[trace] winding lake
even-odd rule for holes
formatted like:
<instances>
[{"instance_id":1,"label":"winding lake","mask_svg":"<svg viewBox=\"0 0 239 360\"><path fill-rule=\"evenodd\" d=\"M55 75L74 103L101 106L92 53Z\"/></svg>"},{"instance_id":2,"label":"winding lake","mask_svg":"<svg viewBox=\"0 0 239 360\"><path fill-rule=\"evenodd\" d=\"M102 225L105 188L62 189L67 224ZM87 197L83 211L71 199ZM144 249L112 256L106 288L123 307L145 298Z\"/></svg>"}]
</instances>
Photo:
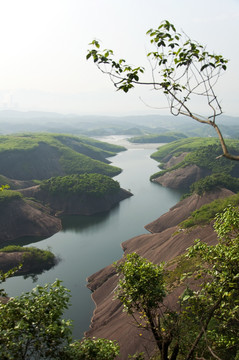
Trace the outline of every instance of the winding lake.
<instances>
[{"instance_id":1,"label":"winding lake","mask_svg":"<svg viewBox=\"0 0 239 360\"><path fill-rule=\"evenodd\" d=\"M38 284L52 283L57 278L63 280L63 285L72 291L71 306L67 311L65 317L74 320L73 336L80 339L89 326L94 307L90 292L86 286L86 278L90 275L122 257L121 243L137 235L148 232L144 229L145 225L154 220L167 211L177 202L182 194L181 192L165 188L149 181L149 176L158 171L157 163L149 157L155 150L157 145L133 145L128 143L121 137L107 137L100 140L126 145L128 150L110 158L111 164L122 168L123 172L113 179L119 181L121 187L131 191L135 195L123 201L109 212L102 214L88 217L84 216L69 216L63 218L63 230L47 239L29 244L43 249L50 247L53 252L61 258L59 264L54 268L38 276L36 283L31 277L26 279L22 276L8 279L4 286L9 296L16 296L24 292L29 291Z\"/></svg>"}]
</instances>

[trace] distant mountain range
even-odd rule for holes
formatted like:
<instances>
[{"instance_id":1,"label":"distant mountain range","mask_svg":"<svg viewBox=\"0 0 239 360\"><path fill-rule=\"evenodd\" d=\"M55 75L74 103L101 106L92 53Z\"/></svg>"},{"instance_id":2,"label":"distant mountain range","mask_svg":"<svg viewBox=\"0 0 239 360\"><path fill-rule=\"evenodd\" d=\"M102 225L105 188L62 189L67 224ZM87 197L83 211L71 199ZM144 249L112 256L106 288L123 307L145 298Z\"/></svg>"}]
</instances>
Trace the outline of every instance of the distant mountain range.
<instances>
[{"instance_id":1,"label":"distant mountain range","mask_svg":"<svg viewBox=\"0 0 239 360\"><path fill-rule=\"evenodd\" d=\"M70 114L64 115L59 113L34 111L24 112L12 110L4 110L0 112L0 134L9 134L25 132L53 132L93 136L120 135L125 134L134 136L148 134L161 134L168 131L179 131L188 136L215 136L214 130L208 126L200 124L186 117L175 117L171 115L166 116L160 115L119 116L110 116L82 115ZM225 137L239 138L239 117L231 117L222 115L218 118L218 122Z\"/></svg>"}]
</instances>

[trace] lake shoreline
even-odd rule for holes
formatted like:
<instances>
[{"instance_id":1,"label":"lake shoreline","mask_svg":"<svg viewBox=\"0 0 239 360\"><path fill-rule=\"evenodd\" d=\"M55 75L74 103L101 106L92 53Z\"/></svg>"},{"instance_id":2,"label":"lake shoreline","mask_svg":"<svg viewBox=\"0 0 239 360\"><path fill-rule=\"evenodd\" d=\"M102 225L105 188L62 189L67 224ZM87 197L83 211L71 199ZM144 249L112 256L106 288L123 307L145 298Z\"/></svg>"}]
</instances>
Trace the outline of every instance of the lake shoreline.
<instances>
[{"instance_id":1,"label":"lake shoreline","mask_svg":"<svg viewBox=\"0 0 239 360\"><path fill-rule=\"evenodd\" d=\"M187 218L191 212L212 201L219 198L224 198L235 194L227 189L216 190L201 196L195 194L185 199L180 201L167 212L151 223L144 226L152 233L139 235L125 241L121 245L125 255L134 252L142 256L155 263L159 263L163 261L167 263L176 257L183 254L188 247L192 245L195 239L199 238L210 245L215 245L217 241L217 237L212 224L194 227L191 231L180 231L178 224ZM153 344L151 336L147 332L143 332L143 337L139 336L139 330L131 323L130 318L123 310L123 306L118 301L114 300L114 291L117 286L118 278L113 264L108 266L91 275L87 279L88 283L87 286L92 292L91 296L94 302L95 307L91 321L90 329L84 333L86 337L101 337L117 341L121 349L121 358L124 359L130 354L132 355L137 352L144 351L144 347L147 343L147 351L153 351ZM175 294L170 297L170 301L173 302L179 296L178 289Z\"/></svg>"},{"instance_id":2,"label":"lake shoreline","mask_svg":"<svg viewBox=\"0 0 239 360\"><path fill-rule=\"evenodd\" d=\"M128 190L135 195L122 201L106 213L102 213L89 216L77 215L61 217L62 223L62 230L44 240L30 243L26 246L35 246L42 249L50 247L52 252L62 259L54 268L38 276L38 284L52 283L57 278L63 280L63 285L71 291L71 307L65 312L65 318L74 320L73 337L77 339L81 338L90 326L91 318L95 307L91 297L91 292L86 286L86 278L120 258L122 254L121 243L137 235L149 232L144 229L144 225L157 218L180 200L182 192L165 188L149 181L150 176L158 170L158 163L149 157L156 149L159 144L153 144L152 148L144 149L139 147L130 149L110 158L112 164L124 170L113 179L120 183L120 187ZM20 276L16 278L9 278L4 285L7 293L13 297L32 289L35 285L30 278L26 279Z\"/></svg>"}]
</instances>

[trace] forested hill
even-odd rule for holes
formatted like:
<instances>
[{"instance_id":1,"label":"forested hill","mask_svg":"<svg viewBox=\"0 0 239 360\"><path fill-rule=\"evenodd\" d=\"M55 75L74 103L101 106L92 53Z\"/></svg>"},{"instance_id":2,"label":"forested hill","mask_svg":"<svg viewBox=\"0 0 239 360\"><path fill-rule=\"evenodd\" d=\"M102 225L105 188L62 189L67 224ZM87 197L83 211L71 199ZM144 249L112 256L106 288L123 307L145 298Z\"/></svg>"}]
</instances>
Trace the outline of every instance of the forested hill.
<instances>
[{"instance_id":1,"label":"forested hill","mask_svg":"<svg viewBox=\"0 0 239 360\"><path fill-rule=\"evenodd\" d=\"M170 143L159 148L159 150L150 156L161 163L159 166L162 170L151 176L151 180L159 183L164 186L174 188L179 188L187 190L191 188L191 192L195 191L199 194L217 187L224 187L234 192L239 192L239 163L235 161L229 160L223 157L221 147L218 140L214 138L187 138ZM226 140L229 151L233 154L239 154L239 140Z\"/></svg>"},{"instance_id":2,"label":"forested hill","mask_svg":"<svg viewBox=\"0 0 239 360\"><path fill-rule=\"evenodd\" d=\"M54 176L62 176L70 174L97 173L110 176L114 176L120 173L121 169L109 165L108 157L116 155L117 152L125 150L123 147L112 145L84 137L76 137L70 135L39 133L33 134L22 134L16 135L0 136L0 172L2 179L0 176L0 184L6 184L6 178L22 180L38 180L47 179Z\"/></svg>"}]
</instances>

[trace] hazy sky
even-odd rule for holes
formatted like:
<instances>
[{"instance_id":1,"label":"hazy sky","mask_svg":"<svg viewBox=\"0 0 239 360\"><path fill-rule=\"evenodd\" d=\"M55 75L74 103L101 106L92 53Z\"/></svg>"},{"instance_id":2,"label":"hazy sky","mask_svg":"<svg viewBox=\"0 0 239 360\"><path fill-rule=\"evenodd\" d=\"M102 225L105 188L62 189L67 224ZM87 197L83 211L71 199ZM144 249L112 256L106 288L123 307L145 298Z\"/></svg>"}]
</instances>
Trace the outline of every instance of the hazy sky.
<instances>
[{"instance_id":1,"label":"hazy sky","mask_svg":"<svg viewBox=\"0 0 239 360\"><path fill-rule=\"evenodd\" d=\"M15 108L25 110L57 111L63 113L121 115L162 113L145 106L140 97L153 106L162 106L162 98L148 89L138 88L128 94L117 92L107 77L100 73L92 62L85 59L89 43L95 38L101 40L103 48L112 48L118 57L124 58L134 65L144 65L148 46L148 38L145 34L148 29L159 25L161 21L166 19L175 24L178 31L183 30L192 38L206 45L208 50L217 52L230 59L227 72L220 78L217 91L225 114L239 116L239 47L238 43L239 29L239 0L138 0L0 0L0 108Z\"/></svg>"}]
</instances>

